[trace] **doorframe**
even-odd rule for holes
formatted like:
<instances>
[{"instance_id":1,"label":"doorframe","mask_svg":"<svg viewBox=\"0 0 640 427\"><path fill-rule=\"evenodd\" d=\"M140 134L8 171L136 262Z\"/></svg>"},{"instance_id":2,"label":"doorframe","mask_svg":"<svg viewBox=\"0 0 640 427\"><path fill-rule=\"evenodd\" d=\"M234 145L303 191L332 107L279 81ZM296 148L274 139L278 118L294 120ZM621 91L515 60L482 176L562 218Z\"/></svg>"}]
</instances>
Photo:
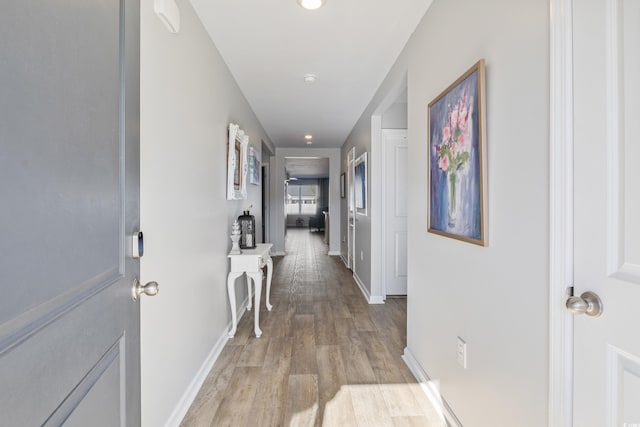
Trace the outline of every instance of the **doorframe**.
<instances>
[{"instance_id":1,"label":"doorframe","mask_svg":"<svg viewBox=\"0 0 640 427\"><path fill-rule=\"evenodd\" d=\"M384 166L383 157L382 114L386 108L383 109L379 107L377 114L371 116L371 155L369 160L370 168L370 183L371 187L370 196L371 240L371 248L370 253L371 259L370 300L379 303L383 303L386 298L386 293L384 289L384 252L381 246L384 244L383 201L383 193L384 189L383 172Z\"/></svg>"},{"instance_id":2,"label":"doorframe","mask_svg":"<svg viewBox=\"0 0 640 427\"><path fill-rule=\"evenodd\" d=\"M568 291L573 284L573 167L573 109L572 0L550 0L550 132L549 161L550 185L549 276L549 387L548 398L550 427L571 427L573 423L573 317L565 307Z\"/></svg>"},{"instance_id":3,"label":"doorframe","mask_svg":"<svg viewBox=\"0 0 640 427\"><path fill-rule=\"evenodd\" d=\"M387 251L390 242L387 242L387 221L388 221L386 208L389 197L386 184L388 178L385 165L385 161L381 161L381 185L380 200L381 204L380 208L381 218L381 243L380 247L382 252L380 257L381 263L381 289L382 297L386 300L388 294L386 285L387 269L386 257ZM381 129L381 150L385 150L385 135L406 135L407 139L407 149L408 147L408 129Z\"/></svg>"},{"instance_id":4,"label":"doorframe","mask_svg":"<svg viewBox=\"0 0 640 427\"><path fill-rule=\"evenodd\" d=\"M262 222L264 233L264 243L270 242L270 202L270 163L262 163L262 179L261 186L263 198L262 203L263 204L262 211L263 219L262 217Z\"/></svg>"},{"instance_id":5,"label":"doorframe","mask_svg":"<svg viewBox=\"0 0 640 427\"><path fill-rule=\"evenodd\" d=\"M352 272L355 273L355 236L356 238L355 225L356 216L355 209L355 200L354 175L355 147L352 147L347 154L347 190L348 194L347 217L347 263Z\"/></svg>"},{"instance_id":6,"label":"doorframe","mask_svg":"<svg viewBox=\"0 0 640 427\"><path fill-rule=\"evenodd\" d=\"M384 283L384 252L382 248L384 242L383 197L384 188L383 171L384 165L383 159L382 115L400 96L408 87L408 75L406 71L391 88L371 116L371 154L370 158L371 230L371 298L382 304L386 298L386 287ZM407 126L407 139L409 136L409 126Z\"/></svg>"},{"instance_id":7,"label":"doorframe","mask_svg":"<svg viewBox=\"0 0 640 427\"><path fill-rule=\"evenodd\" d=\"M273 162L275 149L261 138L261 154L262 168L265 168L261 178L261 184L262 192L264 195L262 214L263 214L262 220L264 231L264 243L271 242L271 217L272 203L271 199L272 189L271 183L272 179L271 170L271 165Z\"/></svg>"}]
</instances>

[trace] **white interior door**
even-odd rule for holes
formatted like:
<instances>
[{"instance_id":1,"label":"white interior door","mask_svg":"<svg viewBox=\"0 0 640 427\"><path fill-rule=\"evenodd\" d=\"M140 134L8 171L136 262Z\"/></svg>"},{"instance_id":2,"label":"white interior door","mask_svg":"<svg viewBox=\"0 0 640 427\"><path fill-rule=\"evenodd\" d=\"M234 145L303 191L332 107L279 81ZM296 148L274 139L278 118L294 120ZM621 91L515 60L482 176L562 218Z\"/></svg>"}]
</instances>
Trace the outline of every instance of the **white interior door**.
<instances>
[{"instance_id":1,"label":"white interior door","mask_svg":"<svg viewBox=\"0 0 640 427\"><path fill-rule=\"evenodd\" d=\"M131 242L124 237L139 230L139 2L132 0L65 1L3 0L0 15L0 304L0 424L4 426L140 426L140 369L139 306L131 297L133 278L139 274L139 261L131 257Z\"/></svg>"},{"instance_id":2,"label":"white interior door","mask_svg":"<svg viewBox=\"0 0 640 427\"><path fill-rule=\"evenodd\" d=\"M352 148L347 155L347 170L346 177L347 175L348 199L348 215L347 238L347 266L353 271L355 271L355 215L355 205L354 176L354 170L355 148Z\"/></svg>"},{"instance_id":3,"label":"white interior door","mask_svg":"<svg viewBox=\"0 0 640 427\"><path fill-rule=\"evenodd\" d=\"M640 201L640 144L637 139L640 132L640 3L636 0L585 0L573 3L574 92L575 232L574 296L589 290L596 293L603 301L604 311L599 318L576 314L574 326L574 427L625 427L640 426L640 308Z\"/></svg>"},{"instance_id":4,"label":"white interior door","mask_svg":"<svg viewBox=\"0 0 640 427\"><path fill-rule=\"evenodd\" d=\"M408 184L407 180L408 162L407 130L382 130L382 141L384 153L383 166L383 206L384 212L383 223L384 243L383 241L384 283L387 295L407 295L407 222Z\"/></svg>"}]
</instances>

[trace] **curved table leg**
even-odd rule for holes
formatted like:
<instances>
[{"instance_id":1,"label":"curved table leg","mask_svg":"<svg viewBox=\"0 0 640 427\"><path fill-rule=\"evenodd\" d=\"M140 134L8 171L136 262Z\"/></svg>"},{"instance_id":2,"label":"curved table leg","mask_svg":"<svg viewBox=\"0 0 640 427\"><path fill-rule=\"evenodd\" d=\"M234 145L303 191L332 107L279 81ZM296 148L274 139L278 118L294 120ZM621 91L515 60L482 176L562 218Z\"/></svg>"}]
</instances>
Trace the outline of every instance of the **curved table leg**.
<instances>
[{"instance_id":1,"label":"curved table leg","mask_svg":"<svg viewBox=\"0 0 640 427\"><path fill-rule=\"evenodd\" d=\"M247 273L247 275L254 281L255 295L255 305L256 309L254 315L254 331L257 339L263 334L259 326L260 301L262 285L262 278L263 276L261 271L257 272Z\"/></svg>"},{"instance_id":2,"label":"curved table leg","mask_svg":"<svg viewBox=\"0 0 640 427\"><path fill-rule=\"evenodd\" d=\"M246 276L247 291L247 295L250 296L251 294L251 280L248 274ZM250 298L248 298L247 310L250 311L251 311L252 307L252 299Z\"/></svg>"},{"instance_id":3,"label":"curved table leg","mask_svg":"<svg viewBox=\"0 0 640 427\"><path fill-rule=\"evenodd\" d=\"M240 272L230 272L227 279L228 295L231 308L232 320L232 325L231 329L228 334L231 339L235 335L237 327L236 299L235 290L235 280L244 273Z\"/></svg>"},{"instance_id":4,"label":"curved table leg","mask_svg":"<svg viewBox=\"0 0 640 427\"><path fill-rule=\"evenodd\" d=\"M269 257L266 262L267 271L266 290L266 306L269 312L270 310L271 312L272 306L270 302L270 293L271 285L273 270L273 262L271 258Z\"/></svg>"}]
</instances>

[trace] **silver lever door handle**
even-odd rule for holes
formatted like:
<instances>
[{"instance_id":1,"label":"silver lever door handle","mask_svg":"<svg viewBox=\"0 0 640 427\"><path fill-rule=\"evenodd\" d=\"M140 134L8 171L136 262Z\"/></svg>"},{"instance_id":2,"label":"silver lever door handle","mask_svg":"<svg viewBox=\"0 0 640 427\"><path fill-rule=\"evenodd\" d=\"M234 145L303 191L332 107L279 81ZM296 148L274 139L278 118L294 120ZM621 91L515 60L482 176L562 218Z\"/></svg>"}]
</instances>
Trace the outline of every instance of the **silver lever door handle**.
<instances>
[{"instance_id":1,"label":"silver lever door handle","mask_svg":"<svg viewBox=\"0 0 640 427\"><path fill-rule=\"evenodd\" d=\"M567 299L566 304L567 309L574 314L586 314L592 317L599 317L603 311L603 304L598 295L592 292L585 292L580 296L572 296Z\"/></svg>"},{"instance_id":2,"label":"silver lever door handle","mask_svg":"<svg viewBox=\"0 0 640 427\"><path fill-rule=\"evenodd\" d=\"M134 301L137 301L140 296L144 294L144 295L153 296L157 295L159 291L159 284L154 281L149 282L143 286L136 277L135 278L133 283L132 290L132 297Z\"/></svg>"}]
</instances>

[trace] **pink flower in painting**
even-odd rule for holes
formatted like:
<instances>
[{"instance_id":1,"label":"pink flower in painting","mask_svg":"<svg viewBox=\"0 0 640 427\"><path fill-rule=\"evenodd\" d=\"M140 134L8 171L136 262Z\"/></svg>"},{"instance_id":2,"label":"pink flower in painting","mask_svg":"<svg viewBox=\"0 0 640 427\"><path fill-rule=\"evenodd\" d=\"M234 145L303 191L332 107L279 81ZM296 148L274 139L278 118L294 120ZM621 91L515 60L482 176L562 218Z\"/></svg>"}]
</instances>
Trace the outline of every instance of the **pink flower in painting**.
<instances>
[{"instance_id":1,"label":"pink flower in painting","mask_svg":"<svg viewBox=\"0 0 640 427\"><path fill-rule=\"evenodd\" d=\"M465 164L469 161L471 148L467 140L469 137L469 121L472 114L473 106L473 97L467 95L466 88L463 93L455 103L447 105L446 121L442 125L442 140L440 145L434 145L435 155L439 169L448 174L454 174L462 171Z\"/></svg>"},{"instance_id":2,"label":"pink flower in painting","mask_svg":"<svg viewBox=\"0 0 640 427\"><path fill-rule=\"evenodd\" d=\"M443 134L443 141L448 141L451 137L451 131L450 127L446 126L447 127L444 127L442 132Z\"/></svg>"},{"instance_id":3,"label":"pink flower in painting","mask_svg":"<svg viewBox=\"0 0 640 427\"><path fill-rule=\"evenodd\" d=\"M449 157L445 155L446 156L441 157L439 163L439 168L445 172L448 170L449 164Z\"/></svg>"},{"instance_id":4,"label":"pink flower in painting","mask_svg":"<svg viewBox=\"0 0 640 427\"><path fill-rule=\"evenodd\" d=\"M460 131L464 133L465 132L467 131L468 123L468 111L466 107L463 107L460 112L460 116L458 121L458 125L460 129Z\"/></svg>"},{"instance_id":5,"label":"pink flower in painting","mask_svg":"<svg viewBox=\"0 0 640 427\"><path fill-rule=\"evenodd\" d=\"M451 112L450 122L451 120L451 127L454 128L458 125L458 120L459 116L458 107Z\"/></svg>"}]
</instances>

